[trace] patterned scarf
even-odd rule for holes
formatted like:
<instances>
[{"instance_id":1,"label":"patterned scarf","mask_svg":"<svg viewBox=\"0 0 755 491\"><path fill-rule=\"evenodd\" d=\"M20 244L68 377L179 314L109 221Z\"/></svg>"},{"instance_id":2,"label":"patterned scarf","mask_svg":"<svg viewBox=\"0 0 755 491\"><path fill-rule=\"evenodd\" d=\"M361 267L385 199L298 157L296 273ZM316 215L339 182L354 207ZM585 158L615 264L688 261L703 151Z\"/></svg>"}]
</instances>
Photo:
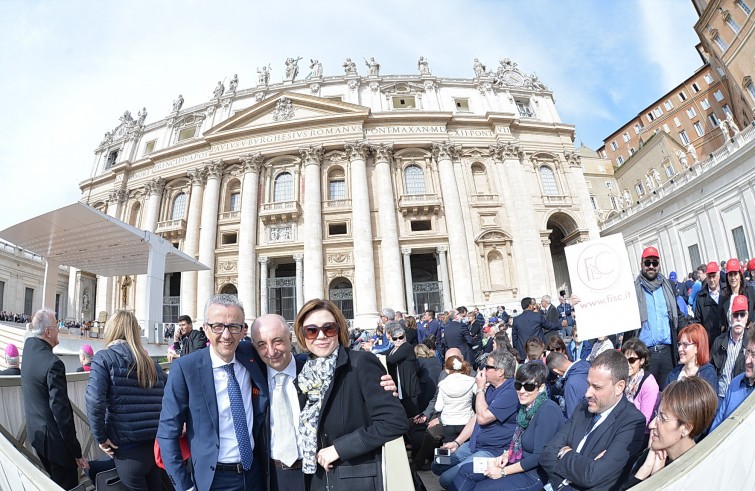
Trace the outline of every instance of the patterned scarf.
<instances>
[{"instance_id":1,"label":"patterned scarf","mask_svg":"<svg viewBox=\"0 0 755 491\"><path fill-rule=\"evenodd\" d=\"M644 369L641 368L634 376L630 378L625 390L625 395L628 401L632 403L636 396L644 376Z\"/></svg>"},{"instance_id":2,"label":"patterned scarf","mask_svg":"<svg viewBox=\"0 0 755 491\"><path fill-rule=\"evenodd\" d=\"M530 406L520 405L517 416L517 425L511 442L509 448L508 461L509 465L515 463L522 459L523 453L521 445L522 435L527 428L530 422L541 406L548 398L545 391L539 394Z\"/></svg>"},{"instance_id":3,"label":"patterned scarf","mask_svg":"<svg viewBox=\"0 0 755 491\"><path fill-rule=\"evenodd\" d=\"M307 396L307 403L301 412L299 424L299 441L302 458L302 469L305 474L314 474L317 467L316 455L317 451L317 432L321 415L323 400L322 398L327 391L333 378L335 364L339 351L337 348L332 354L326 357L316 357L308 359L297 378L297 382L301 392Z\"/></svg>"}]
</instances>

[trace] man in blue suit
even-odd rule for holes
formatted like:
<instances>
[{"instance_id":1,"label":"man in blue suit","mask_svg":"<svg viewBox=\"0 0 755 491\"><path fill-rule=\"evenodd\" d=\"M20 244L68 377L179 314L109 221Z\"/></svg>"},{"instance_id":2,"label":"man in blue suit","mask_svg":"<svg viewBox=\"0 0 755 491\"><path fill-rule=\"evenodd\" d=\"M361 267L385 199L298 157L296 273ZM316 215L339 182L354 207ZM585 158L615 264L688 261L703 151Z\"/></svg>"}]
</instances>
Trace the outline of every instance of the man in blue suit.
<instances>
[{"instance_id":1,"label":"man in blue suit","mask_svg":"<svg viewBox=\"0 0 755 491\"><path fill-rule=\"evenodd\" d=\"M594 491L615 489L626 477L632 464L641 450L644 438L645 420L642 413L623 396L628 376L628 365L624 356L618 350L608 350L594 359L588 374L588 386L584 401L577 408L570 419L543 450L539 462L548 475L553 491L576 490L590 490Z\"/></svg>"},{"instance_id":2,"label":"man in blue suit","mask_svg":"<svg viewBox=\"0 0 755 491\"><path fill-rule=\"evenodd\" d=\"M216 491L221 490L245 491L266 489L262 469L268 465L267 445L254 443L261 440L269 398L266 380L260 364L237 348L243 336L244 310L236 296L222 294L210 298L205 308L205 332L211 344L209 349L200 350L175 360L172 364L165 391L157 436L166 470L176 490ZM189 473L183 462L179 442L185 424L194 475Z\"/></svg>"}]
</instances>

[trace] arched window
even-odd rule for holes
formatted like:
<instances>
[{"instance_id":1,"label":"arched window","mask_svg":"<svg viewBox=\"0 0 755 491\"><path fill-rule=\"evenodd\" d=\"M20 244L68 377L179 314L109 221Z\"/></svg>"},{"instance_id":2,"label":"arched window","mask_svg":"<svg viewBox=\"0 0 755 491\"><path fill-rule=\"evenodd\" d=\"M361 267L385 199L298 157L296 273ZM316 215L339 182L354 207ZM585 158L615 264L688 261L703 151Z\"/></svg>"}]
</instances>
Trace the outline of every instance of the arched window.
<instances>
[{"instance_id":1,"label":"arched window","mask_svg":"<svg viewBox=\"0 0 755 491\"><path fill-rule=\"evenodd\" d=\"M340 168L333 168L328 175L328 200L337 200L346 199L345 172Z\"/></svg>"},{"instance_id":2,"label":"arched window","mask_svg":"<svg viewBox=\"0 0 755 491\"><path fill-rule=\"evenodd\" d=\"M128 223L133 226L138 227L139 223L141 208L141 204L137 202L132 206L130 215Z\"/></svg>"},{"instance_id":3,"label":"arched window","mask_svg":"<svg viewBox=\"0 0 755 491\"><path fill-rule=\"evenodd\" d=\"M275 179L274 190L274 202L293 201L293 179L292 174L288 172L280 173Z\"/></svg>"},{"instance_id":4,"label":"arched window","mask_svg":"<svg viewBox=\"0 0 755 491\"><path fill-rule=\"evenodd\" d=\"M482 164L474 163L471 168L475 190L476 194L489 194L490 190L485 168Z\"/></svg>"},{"instance_id":5,"label":"arched window","mask_svg":"<svg viewBox=\"0 0 755 491\"><path fill-rule=\"evenodd\" d=\"M558 195L558 189L554 173L550 167L544 165L539 168L539 173L543 189L545 195Z\"/></svg>"},{"instance_id":6,"label":"arched window","mask_svg":"<svg viewBox=\"0 0 755 491\"><path fill-rule=\"evenodd\" d=\"M413 194L425 194L425 190L424 171L417 165L409 165L404 170L406 194L412 195Z\"/></svg>"},{"instance_id":7,"label":"arched window","mask_svg":"<svg viewBox=\"0 0 755 491\"><path fill-rule=\"evenodd\" d=\"M240 211L241 207L241 186L240 181L234 179L228 183L227 188L227 197L225 207L227 212L231 212Z\"/></svg>"},{"instance_id":8,"label":"arched window","mask_svg":"<svg viewBox=\"0 0 755 491\"><path fill-rule=\"evenodd\" d=\"M503 257L497 250L493 250L488 255L488 268L490 276L490 283L492 288L500 288L505 286L505 271Z\"/></svg>"},{"instance_id":9,"label":"arched window","mask_svg":"<svg viewBox=\"0 0 755 491\"><path fill-rule=\"evenodd\" d=\"M174 198L173 203L171 216L171 220L178 220L183 219L185 213L187 196L184 192L180 193Z\"/></svg>"}]
</instances>

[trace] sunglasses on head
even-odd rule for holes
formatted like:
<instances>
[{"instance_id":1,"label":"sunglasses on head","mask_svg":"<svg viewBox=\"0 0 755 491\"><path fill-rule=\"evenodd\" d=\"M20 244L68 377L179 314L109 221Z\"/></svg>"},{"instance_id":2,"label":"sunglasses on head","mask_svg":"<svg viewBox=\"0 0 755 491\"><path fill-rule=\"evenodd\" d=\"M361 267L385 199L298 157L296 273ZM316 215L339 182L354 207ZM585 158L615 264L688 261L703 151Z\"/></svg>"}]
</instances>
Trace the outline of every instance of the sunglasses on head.
<instances>
[{"instance_id":1,"label":"sunglasses on head","mask_svg":"<svg viewBox=\"0 0 755 491\"><path fill-rule=\"evenodd\" d=\"M644 264L645 267L651 267L649 266L658 267L659 265L659 261L657 260L645 260L643 264Z\"/></svg>"},{"instance_id":2,"label":"sunglasses on head","mask_svg":"<svg viewBox=\"0 0 755 491\"><path fill-rule=\"evenodd\" d=\"M520 391L523 387L527 392L532 392L538 388L538 386L535 382L522 383L518 381L514 381L514 387L516 391Z\"/></svg>"},{"instance_id":3,"label":"sunglasses on head","mask_svg":"<svg viewBox=\"0 0 755 491\"><path fill-rule=\"evenodd\" d=\"M404 335L400 335L402 336L392 337L393 342L394 341L401 340L403 340L405 336Z\"/></svg>"},{"instance_id":4,"label":"sunglasses on head","mask_svg":"<svg viewBox=\"0 0 755 491\"><path fill-rule=\"evenodd\" d=\"M331 322L330 323L326 323L321 326L311 325L303 326L303 331L305 339L309 340L313 340L317 338L319 334L319 331L322 331L326 337L333 337L337 335L339 331L339 327L337 323Z\"/></svg>"}]
</instances>

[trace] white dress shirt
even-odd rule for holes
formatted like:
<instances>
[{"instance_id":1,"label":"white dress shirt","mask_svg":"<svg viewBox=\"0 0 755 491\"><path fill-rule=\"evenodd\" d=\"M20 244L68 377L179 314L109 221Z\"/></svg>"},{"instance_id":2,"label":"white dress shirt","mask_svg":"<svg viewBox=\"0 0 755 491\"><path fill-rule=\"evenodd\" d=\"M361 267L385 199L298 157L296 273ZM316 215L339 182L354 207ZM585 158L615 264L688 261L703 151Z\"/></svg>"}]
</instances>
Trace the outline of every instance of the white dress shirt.
<instances>
[{"instance_id":1,"label":"white dress shirt","mask_svg":"<svg viewBox=\"0 0 755 491\"><path fill-rule=\"evenodd\" d=\"M218 410L219 440L218 462L227 463L239 463L241 459L230 404L228 389L228 377L223 366L228 364L216 355L210 345L209 349L211 358ZM252 449L254 449L255 443L252 433L253 429L252 388L249 372L238 360L234 359L233 364L235 375L240 387ZM211 424L208 422L195 422L195 424Z\"/></svg>"},{"instance_id":2,"label":"white dress shirt","mask_svg":"<svg viewBox=\"0 0 755 491\"><path fill-rule=\"evenodd\" d=\"M280 372L267 366L267 374L269 391L271 395L275 387L275 376L279 373L285 373L287 376L285 389L291 407L293 423L298 441L299 435L299 427L300 411L298 395L294 384L297 376L296 369L296 362L293 356L291 360L284 370ZM270 411L270 424L271 430L270 434L271 446L271 458L275 460L280 460L278 448L276 446L276 429L274 411ZM301 458L301 453L298 457Z\"/></svg>"}]
</instances>

